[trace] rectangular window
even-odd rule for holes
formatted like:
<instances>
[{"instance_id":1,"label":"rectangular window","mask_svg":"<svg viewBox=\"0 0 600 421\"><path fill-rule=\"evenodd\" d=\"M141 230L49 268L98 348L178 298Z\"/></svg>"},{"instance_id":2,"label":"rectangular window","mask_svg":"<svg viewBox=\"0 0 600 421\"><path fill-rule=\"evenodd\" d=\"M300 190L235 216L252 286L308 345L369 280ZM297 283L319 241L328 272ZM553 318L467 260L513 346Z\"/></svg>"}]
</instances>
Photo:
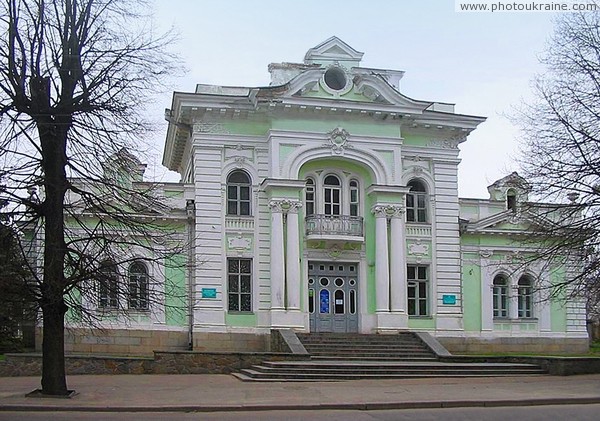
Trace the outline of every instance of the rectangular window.
<instances>
[{"instance_id":1,"label":"rectangular window","mask_svg":"<svg viewBox=\"0 0 600 421\"><path fill-rule=\"evenodd\" d=\"M229 311L242 312L252 312L251 297L251 277L252 259L227 258L228 272L228 307Z\"/></svg>"},{"instance_id":2,"label":"rectangular window","mask_svg":"<svg viewBox=\"0 0 600 421\"><path fill-rule=\"evenodd\" d=\"M411 316L425 316L429 315L428 291L429 287L428 276L428 266L418 265L407 265L407 281L408 289L407 293L408 297L408 314Z\"/></svg>"},{"instance_id":3,"label":"rectangular window","mask_svg":"<svg viewBox=\"0 0 600 421\"><path fill-rule=\"evenodd\" d=\"M493 290L493 317L498 318L504 318L508 317L508 290L506 285L494 285Z\"/></svg>"},{"instance_id":4,"label":"rectangular window","mask_svg":"<svg viewBox=\"0 0 600 421\"><path fill-rule=\"evenodd\" d=\"M99 270L98 279L99 307L106 308L118 308L118 303L119 288L118 281L118 274L116 266L112 263L104 263L103 261Z\"/></svg>"}]
</instances>

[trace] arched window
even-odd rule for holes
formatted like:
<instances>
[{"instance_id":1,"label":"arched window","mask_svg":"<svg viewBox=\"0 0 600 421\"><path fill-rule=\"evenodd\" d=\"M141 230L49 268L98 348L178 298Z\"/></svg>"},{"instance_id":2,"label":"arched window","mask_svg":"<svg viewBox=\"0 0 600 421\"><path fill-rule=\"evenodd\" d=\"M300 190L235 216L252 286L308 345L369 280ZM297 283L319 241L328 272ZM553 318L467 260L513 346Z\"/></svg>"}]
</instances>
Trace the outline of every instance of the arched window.
<instances>
[{"instance_id":1,"label":"arched window","mask_svg":"<svg viewBox=\"0 0 600 421\"><path fill-rule=\"evenodd\" d=\"M134 262L129 267L129 295L128 299L129 303L129 308L144 310L148 309L148 298L149 282L148 271L145 264L138 262Z\"/></svg>"},{"instance_id":2,"label":"arched window","mask_svg":"<svg viewBox=\"0 0 600 421\"><path fill-rule=\"evenodd\" d=\"M519 278L517 292L518 290L518 318L533 318L533 281L528 275L524 275Z\"/></svg>"},{"instance_id":3,"label":"arched window","mask_svg":"<svg viewBox=\"0 0 600 421\"><path fill-rule=\"evenodd\" d=\"M493 317L498 318L505 318L509 316L508 309L508 285L507 278L503 275L496 275L493 280Z\"/></svg>"},{"instance_id":4,"label":"arched window","mask_svg":"<svg viewBox=\"0 0 600 421\"><path fill-rule=\"evenodd\" d=\"M227 182L227 215L251 215L250 196L251 184L249 175L245 171L239 170L235 170L228 175Z\"/></svg>"},{"instance_id":5,"label":"arched window","mask_svg":"<svg viewBox=\"0 0 600 421\"><path fill-rule=\"evenodd\" d=\"M350 216L359 216L359 206L360 202L359 189L359 184L357 180L351 180L349 185L350 189Z\"/></svg>"},{"instance_id":6,"label":"arched window","mask_svg":"<svg viewBox=\"0 0 600 421\"><path fill-rule=\"evenodd\" d=\"M427 222L427 191L425 186L420 180L411 180L407 185L410 189L406 196L406 212L408 222Z\"/></svg>"},{"instance_id":7,"label":"arched window","mask_svg":"<svg viewBox=\"0 0 600 421\"><path fill-rule=\"evenodd\" d=\"M110 260L106 260L102 262L101 261L97 278L99 297L99 306L105 308L118 308L118 297L119 293L118 284L118 273L117 268L114 262Z\"/></svg>"},{"instance_id":8,"label":"arched window","mask_svg":"<svg viewBox=\"0 0 600 421\"><path fill-rule=\"evenodd\" d=\"M305 195L305 203L306 215L315 215L315 182L313 178L307 178L306 182Z\"/></svg>"},{"instance_id":9,"label":"arched window","mask_svg":"<svg viewBox=\"0 0 600 421\"><path fill-rule=\"evenodd\" d=\"M327 215L341 215L341 183L338 177L334 175L327 175L324 180L324 213Z\"/></svg>"},{"instance_id":10,"label":"arched window","mask_svg":"<svg viewBox=\"0 0 600 421\"><path fill-rule=\"evenodd\" d=\"M515 190L511 189L509 189L506 194L506 199L507 201L506 205L508 210L512 210L514 212L516 211L517 203L517 198Z\"/></svg>"}]
</instances>

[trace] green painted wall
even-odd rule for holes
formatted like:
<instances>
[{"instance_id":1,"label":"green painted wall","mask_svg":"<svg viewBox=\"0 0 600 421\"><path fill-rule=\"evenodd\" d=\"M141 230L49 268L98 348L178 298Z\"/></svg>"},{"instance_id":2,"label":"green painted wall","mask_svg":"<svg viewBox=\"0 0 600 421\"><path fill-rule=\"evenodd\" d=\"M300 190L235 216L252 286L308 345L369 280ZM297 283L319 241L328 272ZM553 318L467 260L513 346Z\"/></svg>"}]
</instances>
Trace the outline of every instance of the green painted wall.
<instances>
[{"instance_id":1,"label":"green painted wall","mask_svg":"<svg viewBox=\"0 0 600 421\"><path fill-rule=\"evenodd\" d=\"M472 264L463 264L462 270L463 290L463 311L464 327L465 331L480 331L482 326L481 313L481 269L478 265Z\"/></svg>"},{"instance_id":2,"label":"green painted wall","mask_svg":"<svg viewBox=\"0 0 600 421\"><path fill-rule=\"evenodd\" d=\"M165 260L165 308L166 324L172 326L187 326L187 293L186 270L186 256L182 255L176 255Z\"/></svg>"},{"instance_id":3,"label":"green painted wall","mask_svg":"<svg viewBox=\"0 0 600 421\"><path fill-rule=\"evenodd\" d=\"M562 290L555 299L551 303L551 330L554 332L566 332L567 328L566 294ZM565 279L565 271L562 267L551 271L550 276L550 280L551 284L556 285Z\"/></svg>"},{"instance_id":4,"label":"green painted wall","mask_svg":"<svg viewBox=\"0 0 600 421\"><path fill-rule=\"evenodd\" d=\"M385 136L400 138L400 127L397 123L391 122L375 122L365 121L347 120L341 117L336 120L333 117L328 120L322 120L302 118L293 119L291 118L285 118L274 120L272 124L273 129L280 130L287 130L326 133L341 125L345 129L352 135L379 136Z\"/></svg>"},{"instance_id":5,"label":"green painted wall","mask_svg":"<svg viewBox=\"0 0 600 421\"><path fill-rule=\"evenodd\" d=\"M410 317L408 321L408 327L411 329L435 329L435 321L434 319L430 317L426 318L414 318Z\"/></svg>"},{"instance_id":6,"label":"green painted wall","mask_svg":"<svg viewBox=\"0 0 600 421\"><path fill-rule=\"evenodd\" d=\"M270 123L266 120L233 120L227 119L229 120L223 120L222 123L227 131L231 134L237 134L253 136L262 136L266 135L270 128Z\"/></svg>"},{"instance_id":7,"label":"green painted wall","mask_svg":"<svg viewBox=\"0 0 600 421\"><path fill-rule=\"evenodd\" d=\"M257 324L257 316L255 313L241 314L230 313L226 313L225 321L228 326L243 327L255 327Z\"/></svg>"}]
</instances>

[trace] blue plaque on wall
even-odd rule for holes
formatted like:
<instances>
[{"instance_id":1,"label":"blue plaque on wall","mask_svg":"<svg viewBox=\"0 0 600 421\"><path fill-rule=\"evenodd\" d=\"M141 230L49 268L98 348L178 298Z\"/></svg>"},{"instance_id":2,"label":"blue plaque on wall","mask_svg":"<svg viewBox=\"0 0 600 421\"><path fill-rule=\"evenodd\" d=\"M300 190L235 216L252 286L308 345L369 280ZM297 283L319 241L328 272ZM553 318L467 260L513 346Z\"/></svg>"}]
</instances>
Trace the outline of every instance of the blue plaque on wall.
<instances>
[{"instance_id":1,"label":"blue plaque on wall","mask_svg":"<svg viewBox=\"0 0 600 421\"><path fill-rule=\"evenodd\" d=\"M202 298L216 298L216 288L202 288L201 290L201 294Z\"/></svg>"},{"instance_id":2,"label":"blue plaque on wall","mask_svg":"<svg viewBox=\"0 0 600 421\"><path fill-rule=\"evenodd\" d=\"M456 305L456 296L454 295L443 295L443 304L446 305Z\"/></svg>"}]
</instances>

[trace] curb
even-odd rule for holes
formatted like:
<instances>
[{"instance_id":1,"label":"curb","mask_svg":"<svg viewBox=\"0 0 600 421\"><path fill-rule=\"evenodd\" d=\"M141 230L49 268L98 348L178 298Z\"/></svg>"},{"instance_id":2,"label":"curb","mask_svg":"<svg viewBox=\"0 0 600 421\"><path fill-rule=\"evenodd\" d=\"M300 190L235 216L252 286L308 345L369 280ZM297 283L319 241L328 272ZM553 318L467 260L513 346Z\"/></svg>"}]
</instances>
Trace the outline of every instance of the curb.
<instances>
[{"instance_id":1,"label":"curb","mask_svg":"<svg viewBox=\"0 0 600 421\"><path fill-rule=\"evenodd\" d=\"M122 406L118 407L100 406L30 405L20 404L0 405L0 412L84 412L223 412L293 410L354 410L363 411L405 409L455 408L468 407L499 407L522 406L567 405L600 404L600 397L581 398L536 399L494 400L485 401L477 400L394 402L339 403L309 404L295 404L287 405L283 404L231 405L196 405L150 406Z\"/></svg>"}]
</instances>

